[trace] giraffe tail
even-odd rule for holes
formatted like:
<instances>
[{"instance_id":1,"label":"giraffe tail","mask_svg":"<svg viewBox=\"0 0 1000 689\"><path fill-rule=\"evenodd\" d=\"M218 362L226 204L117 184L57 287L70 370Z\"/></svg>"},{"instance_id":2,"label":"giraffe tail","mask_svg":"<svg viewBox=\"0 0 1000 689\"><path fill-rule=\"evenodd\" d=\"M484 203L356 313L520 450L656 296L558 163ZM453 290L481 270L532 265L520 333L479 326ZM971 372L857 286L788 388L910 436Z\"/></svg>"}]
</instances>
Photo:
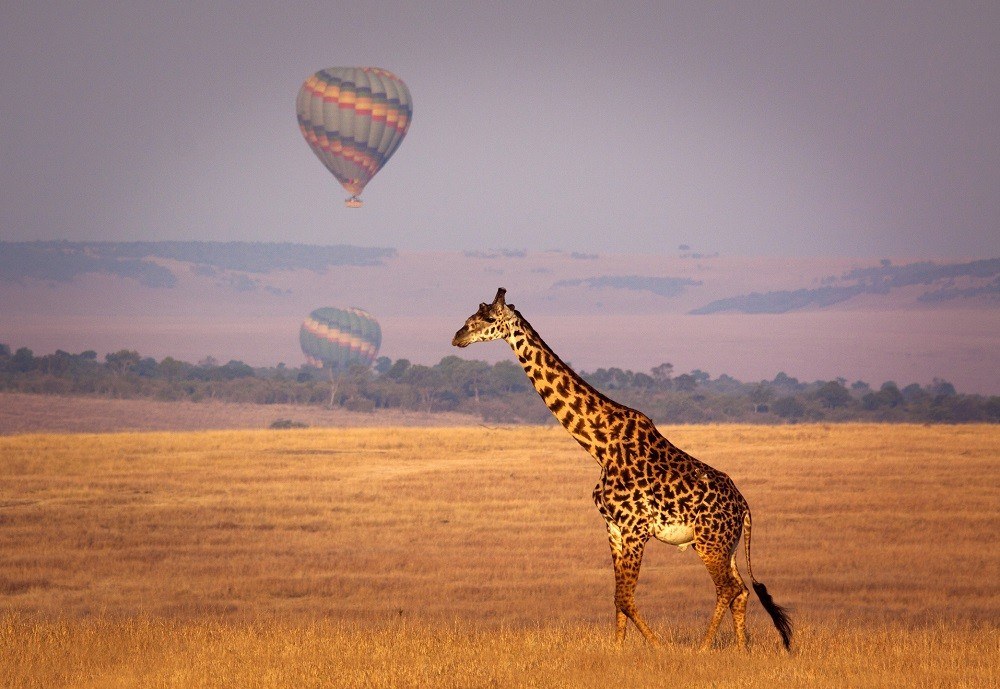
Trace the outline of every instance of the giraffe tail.
<instances>
[{"instance_id":1,"label":"giraffe tail","mask_svg":"<svg viewBox=\"0 0 1000 689\"><path fill-rule=\"evenodd\" d=\"M792 625L791 620L786 609L776 604L764 584L759 582L754 578L751 565L750 548L752 520L750 512L748 508L744 517L744 527L745 549L748 574L751 580L752 586L761 603L771 618L779 634L786 649L790 649L792 633Z\"/></svg>"}]
</instances>

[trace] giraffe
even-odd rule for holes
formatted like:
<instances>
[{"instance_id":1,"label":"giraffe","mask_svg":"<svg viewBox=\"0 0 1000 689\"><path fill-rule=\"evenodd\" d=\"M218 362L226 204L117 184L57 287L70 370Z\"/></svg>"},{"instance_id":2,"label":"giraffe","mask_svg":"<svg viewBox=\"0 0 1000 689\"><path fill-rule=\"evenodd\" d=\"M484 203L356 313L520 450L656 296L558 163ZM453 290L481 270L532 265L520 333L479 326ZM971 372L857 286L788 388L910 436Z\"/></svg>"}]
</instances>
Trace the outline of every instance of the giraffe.
<instances>
[{"instance_id":1,"label":"giraffe","mask_svg":"<svg viewBox=\"0 0 1000 689\"><path fill-rule=\"evenodd\" d=\"M696 459L671 444L644 414L612 400L593 388L555 354L514 307L505 303L506 289L500 288L491 304L482 303L453 337L452 345L463 348L473 343L503 339L508 343L544 403L575 440L598 462L602 472L592 496L606 524L615 574L616 642L623 643L630 619L648 643L657 647L662 643L638 611L634 596L645 545L651 537L683 550L691 546L704 563L716 587L716 606L700 649L710 649L727 608L731 611L738 648L745 649L747 641L745 618L748 590L735 563L741 532L745 532L746 564L754 591L771 618L786 649L790 649L792 628L788 613L774 602L766 587L753 577L750 558L751 516L748 504L729 476Z\"/></svg>"}]
</instances>

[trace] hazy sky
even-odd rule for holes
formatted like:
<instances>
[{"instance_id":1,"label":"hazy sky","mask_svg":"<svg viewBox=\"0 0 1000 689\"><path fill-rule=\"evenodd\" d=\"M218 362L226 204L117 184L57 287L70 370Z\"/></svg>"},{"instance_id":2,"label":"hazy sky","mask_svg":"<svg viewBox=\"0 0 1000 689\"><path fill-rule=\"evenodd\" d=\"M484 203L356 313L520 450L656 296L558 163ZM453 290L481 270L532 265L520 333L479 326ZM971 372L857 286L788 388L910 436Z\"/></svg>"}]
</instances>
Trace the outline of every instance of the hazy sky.
<instances>
[{"instance_id":1,"label":"hazy sky","mask_svg":"<svg viewBox=\"0 0 1000 689\"><path fill-rule=\"evenodd\" d=\"M1000 255L1000 2L814 3L528 2L76 2L35 1L0 5L0 237L7 239L198 239L348 243L406 249L551 248L595 252L674 252L679 244L720 253L927 257L980 257ZM397 154L365 190L363 210L344 208L345 193L300 138L293 106L300 83L319 68L376 64L405 79L414 97L413 125Z\"/></svg>"}]
</instances>

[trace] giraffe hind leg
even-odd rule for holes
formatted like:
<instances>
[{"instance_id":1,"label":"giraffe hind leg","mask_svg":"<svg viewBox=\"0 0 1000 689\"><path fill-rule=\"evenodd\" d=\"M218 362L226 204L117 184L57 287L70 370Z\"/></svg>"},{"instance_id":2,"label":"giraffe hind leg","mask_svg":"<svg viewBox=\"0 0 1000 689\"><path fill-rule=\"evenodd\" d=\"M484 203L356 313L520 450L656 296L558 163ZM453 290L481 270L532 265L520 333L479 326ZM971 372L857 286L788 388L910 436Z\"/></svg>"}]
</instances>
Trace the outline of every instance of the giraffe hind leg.
<instances>
[{"instance_id":1,"label":"giraffe hind leg","mask_svg":"<svg viewBox=\"0 0 1000 689\"><path fill-rule=\"evenodd\" d=\"M734 550L730 548L696 546L697 551L714 582L717 596L716 605L707 631L701 646L703 651L711 648L723 617L728 609L732 614L737 645L742 649L746 646L745 614L748 591L735 565Z\"/></svg>"},{"instance_id":2,"label":"giraffe hind leg","mask_svg":"<svg viewBox=\"0 0 1000 689\"><path fill-rule=\"evenodd\" d=\"M746 648L747 643L746 622L746 611L749 592L738 570L734 552L730 560L730 566L733 578L740 584L740 591L733 599L730 603L730 608L733 619L735 637L738 646L741 650Z\"/></svg>"}]
</instances>

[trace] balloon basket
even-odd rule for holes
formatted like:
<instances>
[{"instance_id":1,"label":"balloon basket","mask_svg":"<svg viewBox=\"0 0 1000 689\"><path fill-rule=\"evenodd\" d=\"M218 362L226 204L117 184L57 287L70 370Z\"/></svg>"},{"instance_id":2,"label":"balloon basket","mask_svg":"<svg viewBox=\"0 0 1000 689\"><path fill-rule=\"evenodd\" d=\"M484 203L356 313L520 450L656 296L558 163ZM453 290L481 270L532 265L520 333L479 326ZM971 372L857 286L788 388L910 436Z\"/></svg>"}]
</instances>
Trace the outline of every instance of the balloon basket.
<instances>
[{"instance_id":1,"label":"balloon basket","mask_svg":"<svg viewBox=\"0 0 1000 689\"><path fill-rule=\"evenodd\" d=\"M345 200L345 205L349 208L358 208L362 207L363 203L357 196L353 196Z\"/></svg>"}]
</instances>

